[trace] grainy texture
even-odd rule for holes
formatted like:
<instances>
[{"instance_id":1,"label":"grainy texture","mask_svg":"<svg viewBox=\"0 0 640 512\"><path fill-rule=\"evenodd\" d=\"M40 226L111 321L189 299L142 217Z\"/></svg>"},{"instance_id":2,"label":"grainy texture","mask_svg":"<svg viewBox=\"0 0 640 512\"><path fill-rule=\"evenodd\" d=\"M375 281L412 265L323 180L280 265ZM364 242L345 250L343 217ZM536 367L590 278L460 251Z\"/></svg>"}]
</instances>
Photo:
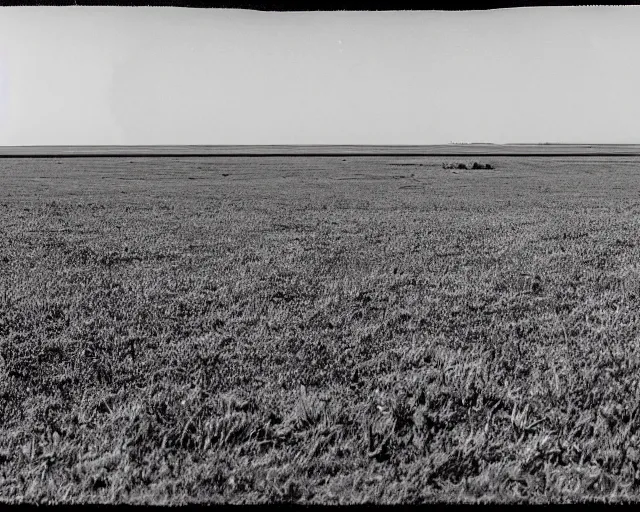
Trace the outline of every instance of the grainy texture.
<instances>
[{"instance_id":1,"label":"grainy texture","mask_svg":"<svg viewBox=\"0 0 640 512\"><path fill-rule=\"evenodd\" d=\"M0 146L0 156L23 156L28 157L48 155L58 156L115 155L129 154L133 156L178 155L185 157L199 155L213 156L232 155L246 156L253 155L272 155L276 154L306 156L310 154L329 155L370 155L381 156L397 154L425 156L432 155L452 154L456 155L478 153L485 155L502 155L525 156L535 154L543 156L564 155L596 155L640 156L640 145L625 144L446 144L444 145L395 145L389 146L371 145L231 145L127 146Z\"/></svg>"},{"instance_id":2,"label":"grainy texture","mask_svg":"<svg viewBox=\"0 0 640 512\"><path fill-rule=\"evenodd\" d=\"M496 169L450 170L434 158L298 158L280 159L146 159L2 160L0 171L0 501L179 503L199 501L220 502L409 503L434 500L551 501L637 498L640 494L640 344L637 332L640 301L640 158L486 158Z\"/></svg>"}]
</instances>

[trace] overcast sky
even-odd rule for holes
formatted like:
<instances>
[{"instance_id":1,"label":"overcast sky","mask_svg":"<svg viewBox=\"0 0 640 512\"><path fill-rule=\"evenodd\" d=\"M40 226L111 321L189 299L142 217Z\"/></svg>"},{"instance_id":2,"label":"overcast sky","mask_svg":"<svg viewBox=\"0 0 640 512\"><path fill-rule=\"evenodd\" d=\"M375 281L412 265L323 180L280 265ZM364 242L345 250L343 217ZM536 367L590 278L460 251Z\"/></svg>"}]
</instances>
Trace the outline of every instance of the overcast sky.
<instances>
[{"instance_id":1,"label":"overcast sky","mask_svg":"<svg viewBox=\"0 0 640 512\"><path fill-rule=\"evenodd\" d=\"M528 8L472 12L347 12L271 13L235 10L105 7L0 7L0 145L161 144L433 144L455 142L513 142L640 143L640 7Z\"/></svg>"}]
</instances>

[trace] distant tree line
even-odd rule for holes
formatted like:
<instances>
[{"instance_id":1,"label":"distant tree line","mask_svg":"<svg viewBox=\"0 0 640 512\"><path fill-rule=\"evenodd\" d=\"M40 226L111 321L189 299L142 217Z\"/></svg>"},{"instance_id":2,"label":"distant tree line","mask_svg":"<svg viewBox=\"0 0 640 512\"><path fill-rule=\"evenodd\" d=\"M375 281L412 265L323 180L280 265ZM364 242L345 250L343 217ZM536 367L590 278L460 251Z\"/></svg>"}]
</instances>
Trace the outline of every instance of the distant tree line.
<instances>
[{"instance_id":1,"label":"distant tree line","mask_svg":"<svg viewBox=\"0 0 640 512\"><path fill-rule=\"evenodd\" d=\"M459 169L463 170L474 169L474 170L481 169L495 169L491 164L483 164L478 162L474 162L470 164L455 162L449 162L447 163L443 163L443 169Z\"/></svg>"}]
</instances>

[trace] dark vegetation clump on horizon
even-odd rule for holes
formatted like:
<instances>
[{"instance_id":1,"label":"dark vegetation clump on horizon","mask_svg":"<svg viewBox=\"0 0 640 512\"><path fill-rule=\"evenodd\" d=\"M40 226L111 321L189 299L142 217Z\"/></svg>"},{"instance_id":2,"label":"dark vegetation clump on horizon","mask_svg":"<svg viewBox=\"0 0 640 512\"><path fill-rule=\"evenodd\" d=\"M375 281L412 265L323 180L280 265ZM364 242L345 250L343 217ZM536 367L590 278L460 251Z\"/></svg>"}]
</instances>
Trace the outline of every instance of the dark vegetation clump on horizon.
<instances>
[{"instance_id":1,"label":"dark vegetation clump on horizon","mask_svg":"<svg viewBox=\"0 0 640 512\"><path fill-rule=\"evenodd\" d=\"M430 501L550 502L637 499L640 495L640 346L639 340L640 276L638 237L640 206L640 158L495 158L499 172L450 173L436 158L300 158L119 159L7 160L0 162L0 473L0 502L180 504L188 502L411 503ZM415 162L407 174L397 167Z\"/></svg>"},{"instance_id":2,"label":"dark vegetation clump on horizon","mask_svg":"<svg viewBox=\"0 0 640 512\"><path fill-rule=\"evenodd\" d=\"M493 165L488 163L480 163L475 161L471 164L460 162L446 162L441 165L443 169L473 170L488 169L486 170L494 169Z\"/></svg>"}]
</instances>

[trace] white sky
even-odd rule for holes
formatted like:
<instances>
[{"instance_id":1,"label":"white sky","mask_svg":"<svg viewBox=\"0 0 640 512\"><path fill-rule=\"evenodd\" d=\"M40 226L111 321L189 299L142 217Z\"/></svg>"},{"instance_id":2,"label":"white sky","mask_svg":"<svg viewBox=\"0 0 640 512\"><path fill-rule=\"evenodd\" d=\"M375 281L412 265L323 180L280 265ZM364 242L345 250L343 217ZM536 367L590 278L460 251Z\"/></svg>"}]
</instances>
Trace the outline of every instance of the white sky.
<instances>
[{"instance_id":1,"label":"white sky","mask_svg":"<svg viewBox=\"0 0 640 512\"><path fill-rule=\"evenodd\" d=\"M517 142L640 143L640 7L602 7L527 8L476 12L341 12L277 13L231 10L106 7L0 7L0 145L163 144L433 144L455 142Z\"/></svg>"}]
</instances>

